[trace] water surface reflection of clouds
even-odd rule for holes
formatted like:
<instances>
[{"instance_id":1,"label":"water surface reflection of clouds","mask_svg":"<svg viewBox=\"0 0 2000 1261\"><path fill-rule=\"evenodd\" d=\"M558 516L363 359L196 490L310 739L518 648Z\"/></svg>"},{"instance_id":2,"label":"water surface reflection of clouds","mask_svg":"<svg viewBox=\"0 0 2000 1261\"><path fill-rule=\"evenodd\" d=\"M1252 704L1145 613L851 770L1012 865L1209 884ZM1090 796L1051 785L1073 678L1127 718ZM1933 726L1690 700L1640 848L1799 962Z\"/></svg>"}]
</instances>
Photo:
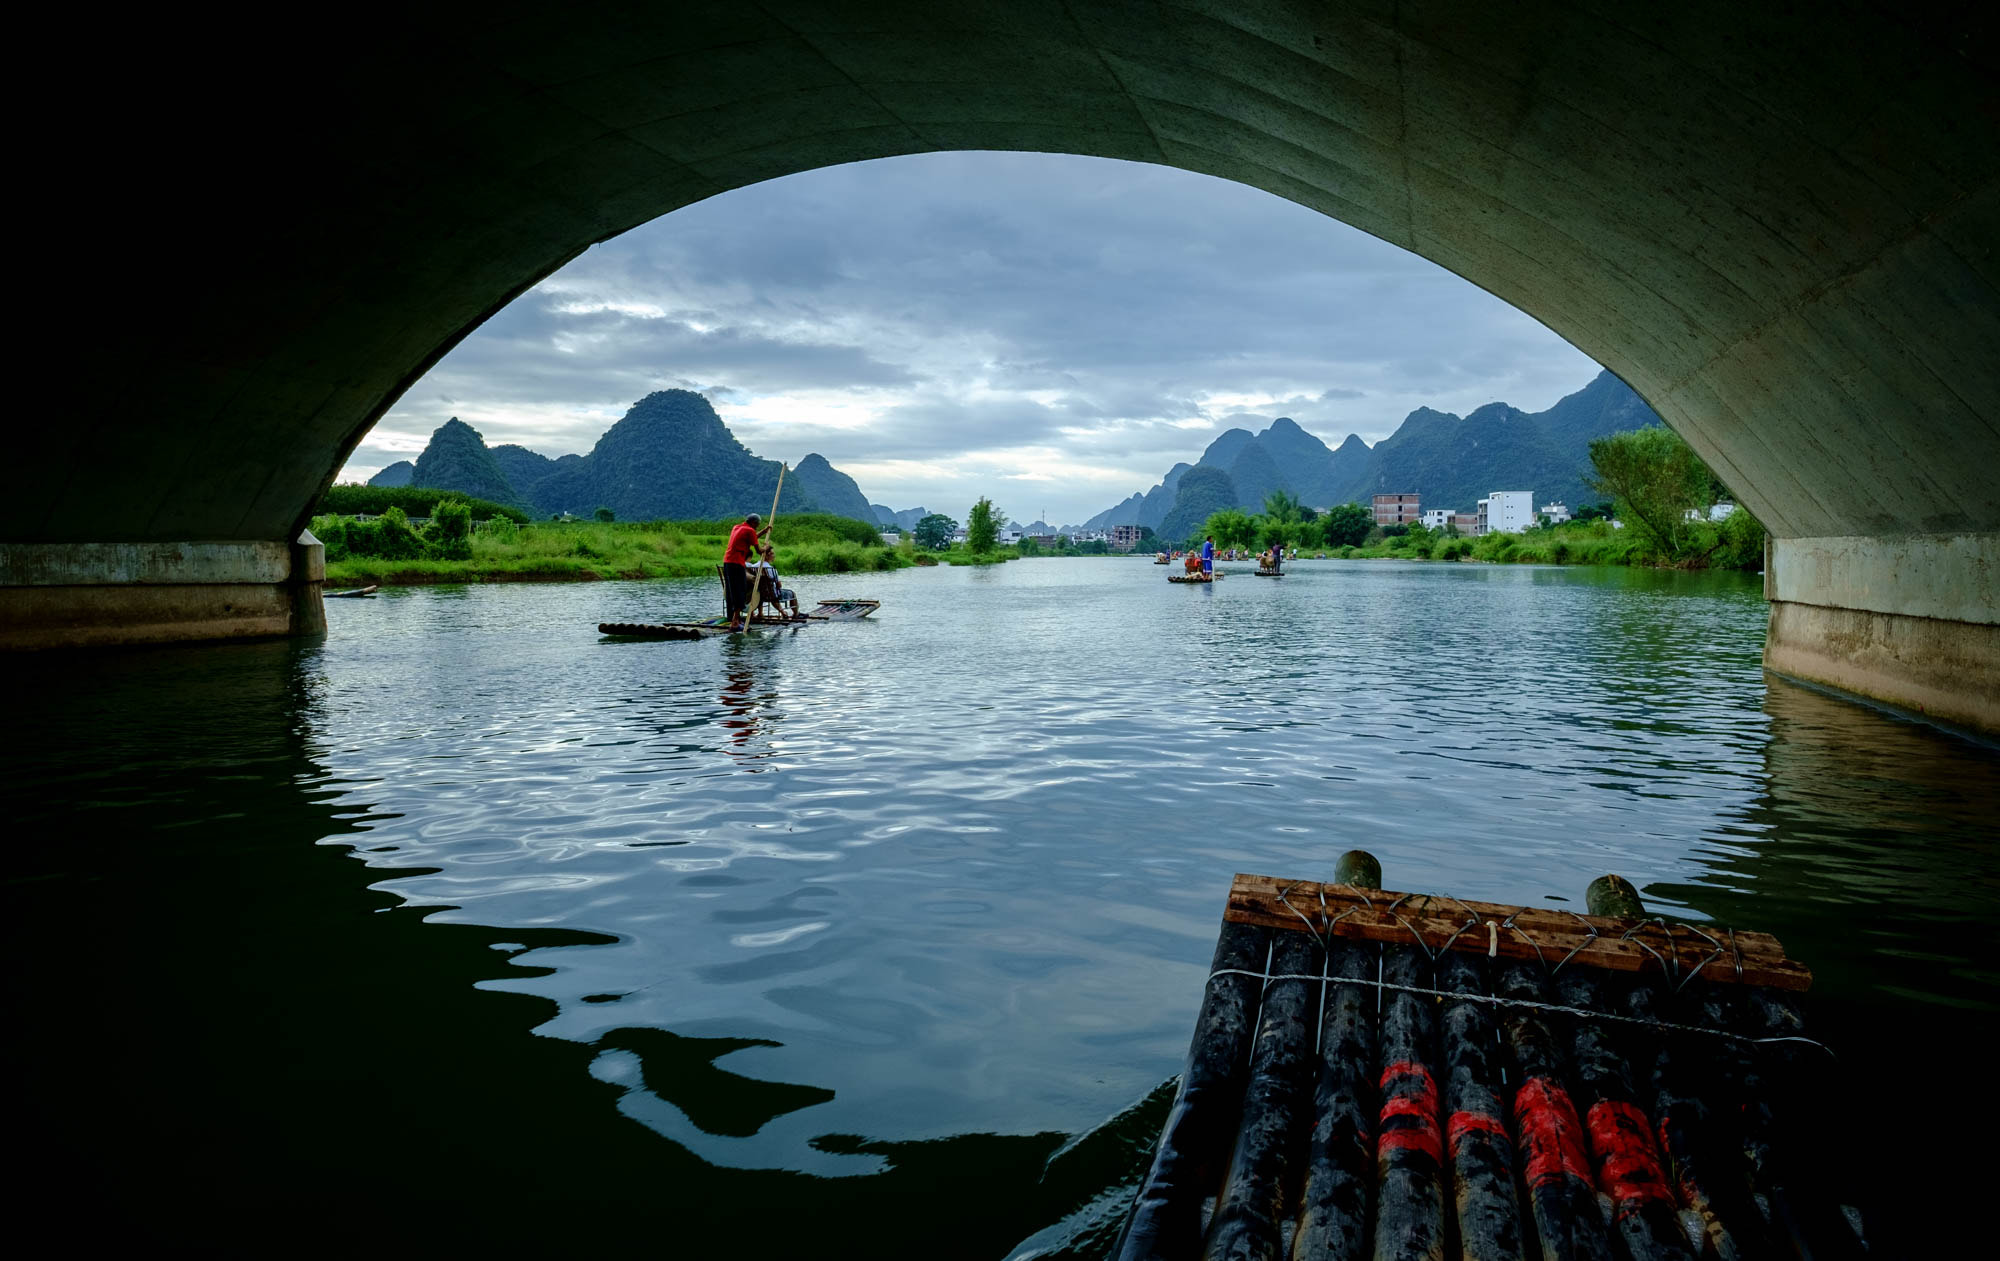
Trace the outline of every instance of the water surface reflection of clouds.
<instances>
[{"instance_id":1,"label":"water surface reflection of clouds","mask_svg":"<svg viewBox=\"0 0 2000 1261\"><path fill-rule=\"evenodd\" d=\"M1816 800L1865 824L1871 810L1905 810L1965 830L1972 818L1871 790L1831 804L1779 765L1784 724L1758 664L1765 605L1742 577L1302 562L1286 580L1217 593L1172 589L1146 564L1025 561L994 571L927 570L810 579L810 596L884 598L877 620L733 642L600 645L588 629L599 620L654 620L704 609L709 583L495 589L402 611L430 629L386 638L343 624L317 738L340 776L372 781L374 863L391 891L447 921L561 927L603 935L606 944L538 948L516 960L544 973L496 983L555 1003L539 1033L599 1048L594 1068L626 1114L719 1165L860 1175L880 1168L880 1156L825 1135L909 1143L965 1134L1077 1133L1149 1094L1178 1067L1231 873L1322 874L1352 844L1377 851L1392 882L1526 905L1573 899L1592 876L1616 868L1668 904L1763 928L1763 906L1715 899L1716 888L1775 895L1775 876L1743 854L1818 843L1828 820L1773 799ZM615 1030L652 1030L720 1049L713 1067L795 1104L717 1130L632 1047L605 1042ZM1802 903L1786 941L1799 954L1815 930ZM455 674L436 671L429 639L450 640ZM480 650L483 636L512 646L504 664Z\"/></svg>"}]
</instances>

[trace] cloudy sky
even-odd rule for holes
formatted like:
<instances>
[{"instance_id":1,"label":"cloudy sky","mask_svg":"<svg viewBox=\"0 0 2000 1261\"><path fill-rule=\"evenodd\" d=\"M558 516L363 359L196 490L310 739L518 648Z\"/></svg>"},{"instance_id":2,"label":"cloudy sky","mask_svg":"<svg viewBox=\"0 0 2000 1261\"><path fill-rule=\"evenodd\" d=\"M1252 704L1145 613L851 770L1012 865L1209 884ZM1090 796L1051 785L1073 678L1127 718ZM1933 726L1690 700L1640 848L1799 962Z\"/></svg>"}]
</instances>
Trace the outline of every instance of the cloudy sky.
<instances>
[{"instance_id":1,"label":"cloudy sky","mask_svg":"<svg viewBox=\"0 0 2000 1261\"><path fill-rule=\"evenodd\" d=\"M512 441L552 456L584 451L644 393L673 386L703 391L738 438L760 456L794 462L815 451L855 478L873 502L962 513L982 493L1016 519L1074 523L1151 484L1233 424L1257 430L1284 414L1335 446L1351 431L1374 443L1418 405L1461 413L1498 399L1535 412L1589 382L1597 365L1534 320L1432 264L1311 211L1248 187L1167 168L1047 154L958 153L894 158L813 171L729 193L678 211L586 252L478 329L406 394L356 451L341 480L364 479L395 459L414 459L438 424L458 415L494 445Z\"/></svg>"}]
</instances>

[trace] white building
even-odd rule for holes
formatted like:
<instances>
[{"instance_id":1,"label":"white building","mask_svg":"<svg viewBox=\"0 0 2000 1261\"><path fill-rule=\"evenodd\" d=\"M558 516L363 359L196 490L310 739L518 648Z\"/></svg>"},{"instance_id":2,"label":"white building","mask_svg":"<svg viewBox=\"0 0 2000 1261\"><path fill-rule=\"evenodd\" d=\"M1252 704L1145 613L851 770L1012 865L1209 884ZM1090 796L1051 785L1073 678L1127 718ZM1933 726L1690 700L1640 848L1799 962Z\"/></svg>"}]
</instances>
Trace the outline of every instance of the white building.
<instances>
[{"instance_id":1,"label":"white building","mask_svg":"<svg viewBox=\"0 0 2000 1261\"><path fill-rule=\"evenodd\" d=\"M1476 516L1479 534L1520 532L1535 524L1532 491L1493 491L1488 497L1478 501Z\"/></svg>"},{"instance_id":2,"label":"white building","mask_svg":"<svg viewBox=\"0 0 2000 1261\"><path fill-rule=\"evenodd\" d=\"M1736 505L1730 501L1713 504L1705 513L1702 509L1688 509L1684 517L1690 521L1707 520L1713 522L1720 522L1732 514L1736 509Z\"/></svg>"},{"instance_id":3,"label":"white building","mask_svg":"<svg viewBox=\"0 0 2000 1261\"><path fill-rule=\"evenodd\" d=\"M1550 524L1559 524L1571 520L1571 514L1563 501L1555 501L1543 506L1540 510L1540 516L1547 519Z\"/></svg>"},{"instance_id":4,"label":"white building","mask_svg":"<svg viewBox=\"0 0 2000 1261\"><path fill-rule=\"evenodd\" d=\"M1453 511L1448 509L1432 509L1421 512L1421 524L1428 529L1441 530L1447 527L1451 522L1453 515Z\"/></svg>"},{"instance_id":5,"label":"white building","mask_svg":"<svg viewBox=\"0 0 2000 1261\"><path fill-rule=\"evenodd\" d=\"M1020 529L1015 525L1011 523L999 529L997 538L1000 545L1016 545L1022 537Z\"/></svg>"},{"instance_id":6,"label":"white building","mask_svg":"<svg viewBox=\"0 0 2000 1261\"><path fill-rule=\"evenodd\" d=\"M885 530L880 532L880 537L885 544L893 547L899 545L901 540L901 533L896 530Z\"/></svg>"}]
</instances>

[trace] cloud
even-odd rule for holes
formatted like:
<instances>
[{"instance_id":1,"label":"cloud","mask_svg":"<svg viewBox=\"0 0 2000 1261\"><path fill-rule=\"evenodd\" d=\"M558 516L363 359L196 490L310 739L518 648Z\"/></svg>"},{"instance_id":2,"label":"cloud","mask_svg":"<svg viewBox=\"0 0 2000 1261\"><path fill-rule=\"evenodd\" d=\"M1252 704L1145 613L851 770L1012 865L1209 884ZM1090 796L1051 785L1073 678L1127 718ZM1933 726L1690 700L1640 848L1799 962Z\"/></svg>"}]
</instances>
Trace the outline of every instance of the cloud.
<instances>
[{"instance_id":1,"label":"cloud","mask_svg":"<svg viewBox=\"0 0 2000 1261\"><path fill-rule=\"evenodd\" d=\"M356 453L350 470L409 456L446 417L458 415L495 442L518 442L551 455L584 450L641 395L674 385L707 394L740 439L760 454L794 460L816 450L852 474L874 502L948 504L977 497L982 479L1038 496L1053 518L1075 521L1154 483L1175 460L1193 459L1236 413L1262 421L1287 414L1334 446L1351 431L1379 441L1418 405L1463 413L1498 398L1535 411L1588 382L1597 366L1532 319L1430 263L1302 207L1239 185L1158 166L1049 155L954 152L846 165L775 180L701 202L589 250L463 340L390 413Z\"/></svg>"}]
</instances>

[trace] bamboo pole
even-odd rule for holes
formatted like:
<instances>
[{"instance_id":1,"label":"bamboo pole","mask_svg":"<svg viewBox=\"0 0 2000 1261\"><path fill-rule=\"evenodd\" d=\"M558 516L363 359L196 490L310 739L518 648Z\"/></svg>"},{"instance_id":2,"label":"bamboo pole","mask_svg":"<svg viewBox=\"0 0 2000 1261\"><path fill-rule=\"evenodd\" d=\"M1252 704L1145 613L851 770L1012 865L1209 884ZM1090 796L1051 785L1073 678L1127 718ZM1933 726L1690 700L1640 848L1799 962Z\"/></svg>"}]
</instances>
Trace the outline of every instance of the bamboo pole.
<instances>
[{"instance_id":1,"label":"bamboo pole","mask_svg":"<svg viewBox=\"0 0 2000 1261\"><path fill-rule=\"evenodd\" d=\"M1613 1227L1632 1261L1694 1261L1691 1246L1674 1211L1674 1198L1647 1114L1640 1108L1634 1078L1618 1039L1604 1021L1576 1020L1571 1036L1578 1102L1581 1106L1598 1186L1612 1201ZM1645 913L1635 888L1617 876L1607 876L1591 883L1586 893L1587 907L1593 915L1639 918ZM1564 1005L1591 1011L1606 1010L1605 977L1589 968L1568 968L1557 977L1557 996Z\"/></svg>"},{"instance_id":2,"label":"bamboo pole","mask_svg":"<svg viewBox=\"0 0 2000 1261\"><path fill-rule=\"evenodd\" d=\"M1266 983L1237 1139L1203 1256L1214 1261L1270 1261L1279 1255L1288 1207L1296 1200L1302 1152L1298 1140L1307 1127L1303 1118L1310 1099L1307 1087L1317 982L1297 978L1319 975L1323 962L1317 941L1303 934L1286 934L1273 940L1270 980Z\"/></svg>"},{"instance_id":3,"label":"bamboo pole","mask_svg":"<svg viewBox=\"0 0 2000 1261\"><path fill-rule=\"evenodd\" d=\"M1381 949L1376 944L1335 937L1331 942L1321 1024L1320 1073L1315 1093L1306 1182L1292 1252L1293 1261L1359 1261L1369 1255L1374 1181L1372 1138L1376 1116L1376 994L1370 986L1341 981L1374 981ZM1359 850L1343 855L1336 866L1335 883L1356 887L1380 888L1380 866L1371 855Z\"/></svg>"},{"instance_id":4,"label":"bamboo pole","mask_svg":"<svg viewBox=\"0 0 2000 1261\"><path fill-rule=\"evenodd\" d=\"M1378 1261L1444 1261L1446 1246L1443 1155L1439 1096L1434 1068L1437 1063L1437 1003L1432 997L1385 987L1380 1022L1380 1118L1377 1133L1377 1202L1373 1257ZM1435 988L1432 961L1425 949L1414 945L1388 945L1383 950L1382 979L1386 987Z\"/></svg>"},{"instance_id":5,"label":"bamboo pole","mask_svg":"<svg viewBox=\"0 0 2000 1261\"><path fill-rule=\"evenodd\" d=\"M1523 1250L1514 1150L1508 1134L1499 1065L1495 1062L1499 1052L1496 1021L1491 1006L1474 1000L1445 1000L1441 1017L1444 1039L1446 1138L1461 1255L1468 1261L1521 1261ZM1484 960L1451 950L1438 963L1438 987L1450 994L1485 995Z\"/></svg>"},{"instance_id":6,"label":"bamboo pole","mask_svg":"<svg viewBox=\"0 0 2000 1261\"><path fill-rule=\"evenodd\" d=\"M1519 1155L1527 1191L1529 1212L1543 1261L1611 1261L1614 1255L1591 1181L1584 1129L1563 1079L1563 1059L1545 1016L1530 1007L1503 1007L1502 1030L1518 1080L1513 1105ZM1549 1001L1540 966L1516 959L1503 965L1495 988L1499 997L1537 1003Z\"/></svg>"},{"instance_id":7,"label":"bamboo pole","mask_svg":"<svg viewBox=\"0 0 2000 1261\"><path fill-rule=\"evenodd\" d=\"M1204 998L1177 1095L1115 1254L1122 1261L1192 1257L1201 1243L1201 1213L1204 1200L1214 1191L1220 1173L1218 1150L1237 1131L1262 976L1272 942L1269 929L1226 923L1219 937Z\"/></svg>"}]
</instances>

